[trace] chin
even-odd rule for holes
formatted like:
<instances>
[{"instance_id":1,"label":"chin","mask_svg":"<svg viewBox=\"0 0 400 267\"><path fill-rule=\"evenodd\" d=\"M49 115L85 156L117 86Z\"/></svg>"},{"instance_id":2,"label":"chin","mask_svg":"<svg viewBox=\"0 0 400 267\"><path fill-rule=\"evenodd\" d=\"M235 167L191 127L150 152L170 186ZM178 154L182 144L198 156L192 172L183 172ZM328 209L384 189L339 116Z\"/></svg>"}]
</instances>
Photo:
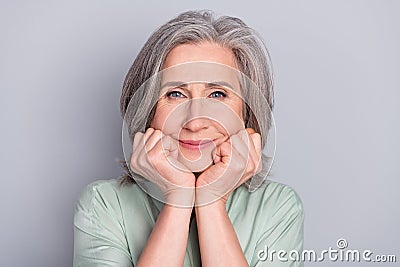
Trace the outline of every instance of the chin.
<instances>
[{"instance_id":1,"label":"chin","mask_svg":"<svg viewBox=\"0 0 400 267\"><path fill-rule=\"evenodd\" d=\"M191 152L188 156L186 153L182 154L179 155L178 161L182 163L183 165L187 167L188 170L194 173L200 173L204 171L210 167L213 163L211 152L212 151L203 151L200 153L196 153L194 156Z\"/></svg>"}]
</instances>

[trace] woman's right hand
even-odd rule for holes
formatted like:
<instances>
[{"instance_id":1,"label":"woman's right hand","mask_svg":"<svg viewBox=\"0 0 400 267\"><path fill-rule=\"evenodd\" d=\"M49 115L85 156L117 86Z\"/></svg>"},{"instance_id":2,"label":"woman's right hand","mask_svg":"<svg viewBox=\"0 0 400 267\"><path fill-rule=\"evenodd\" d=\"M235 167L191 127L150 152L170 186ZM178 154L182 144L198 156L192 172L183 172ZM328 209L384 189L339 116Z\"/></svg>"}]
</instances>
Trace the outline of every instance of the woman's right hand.
<instances>
[{"instance_id":1,"label":"woman's right hand","mask_svg":"<svg viewBox=\"0 0 400 267\"><path fill-rule=\"evenodd\" d=\"M195 186L196 181L194 174L181 163L177 159L179 151L179 146L176 140L166 135L162 131L152 128L148 128L145 133L137 132L134 137L133 147L133 151L130 163L130 167L132 171L140 175L157 186L162 193L166 203L171 205L178 206L192 207L194 202Z\"/></svg>"}]
</instances>

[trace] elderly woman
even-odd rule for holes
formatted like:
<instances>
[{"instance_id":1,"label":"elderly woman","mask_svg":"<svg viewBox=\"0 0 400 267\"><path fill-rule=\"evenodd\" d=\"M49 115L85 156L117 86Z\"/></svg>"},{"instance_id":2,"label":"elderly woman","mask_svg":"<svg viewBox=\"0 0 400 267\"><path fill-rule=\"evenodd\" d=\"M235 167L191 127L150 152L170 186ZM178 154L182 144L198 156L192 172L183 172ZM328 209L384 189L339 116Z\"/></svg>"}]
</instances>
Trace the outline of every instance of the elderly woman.
<instances>
[{"instance_id":1,"label":"elderly woman","mask_svg":"<svg viewBox=\"0 0 400 267\"><path fill-rule=\"evenodd\" d=\"M299 266L303 239L303 215L301 201L295 192L287 186L265 179L270 165L262 152L271 126L273 95L268 55L262 42L253 31L239 19L230 17L214 18L210 12L191 12L183 13L154 32L138 55L126 77L121 98L121 110L128 133L131 149L128 153L127 173L122 178L92 183L83 191L76 208L74 223L74 266Z\"/></svg>"}]
</instances>

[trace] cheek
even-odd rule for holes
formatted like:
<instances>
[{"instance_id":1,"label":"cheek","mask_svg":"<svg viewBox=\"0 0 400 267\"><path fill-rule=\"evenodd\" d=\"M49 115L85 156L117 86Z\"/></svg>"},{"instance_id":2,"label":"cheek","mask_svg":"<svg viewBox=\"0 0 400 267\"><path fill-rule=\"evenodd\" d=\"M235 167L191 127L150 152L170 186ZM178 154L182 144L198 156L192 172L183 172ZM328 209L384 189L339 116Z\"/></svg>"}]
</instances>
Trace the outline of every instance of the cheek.
<instances>
[{"instance_id":1,"label":"cheek","mask_svg":"<svg viewBox=\"0 0 400 267\"><path fill-rule=\"evenodd\" d=\"M244 111L243 106L243 102L240 100L236 100L238 101L234 101L231 106L232 109L240 119L244 124L243 111Z\"/></svg>"},{"instance_id":2,"label":"cheek","mask_svg":"<svg viewBox=\"0 0 400 267\"><path fill-rule=\"evenodd\" d=\"M151 123L150 127L156 129L161 130L162 127L166 119L166 114L168 114L165 110L165 109L157 107L156 110L154 117Z\"/></svg>"},{"instance_id":3,"label":"cheek","mask_svg":"<svg viewBox=\"0 0 400 267\"><path fill-rule=\"evenodd\" d=\"M158 103L154 117L149 127L162 131L166 134L178 133L181 129L184 122L184 118L186 114L186 110L177 108L176 106L163 103ZM217 131L222 133L227 134L225 127L230 128L230 126L234 127L236 124L235 132L237 127L244 127L243 110L243 104L241 99L236 99L226 104L229 108L223 111L230 112L230 115L233 115L232 112L236 114L236 116L223 116L219 121L217 116L216 118L218 122L209 122ZM238 118L241 122L239 124ZM210 117L214 118L213 116Z\"/></svg>"},{"instance_id":4,"label":"cheek","mask_svg":"<svg viewBox=\"0 0 400 267\"><path fill-rule=\"evenodd\" d=\"M170 105L165 105L161 104L157 106L154 117L150 126L151 127L157 130L160 130L166 134L176 133L179 129L180 123L179 125L179 120L173 119L177 117L175 116L177 115L173 112L174 110L174 106Z\"/></svg>"}]
</instances>

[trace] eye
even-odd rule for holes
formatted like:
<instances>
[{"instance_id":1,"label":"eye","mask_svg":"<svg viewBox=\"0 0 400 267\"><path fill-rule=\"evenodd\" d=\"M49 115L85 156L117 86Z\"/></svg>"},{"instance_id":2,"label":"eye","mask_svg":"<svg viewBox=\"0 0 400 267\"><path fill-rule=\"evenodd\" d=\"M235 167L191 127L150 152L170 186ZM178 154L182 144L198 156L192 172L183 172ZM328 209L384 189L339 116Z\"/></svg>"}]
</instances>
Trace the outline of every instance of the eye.
<instances>
[{"instance_id":1,"label":"eye","mask_svg":"<svg viewBox=\"0 0 400 267\"><path fill-rule=\"evenodd\" d=\"M209 97L214 98L225 98L227 96L225 92L221 91L215 91L209 95L211 96Z\"/></svg>"},{"instance_id":2,"label":"eye","mask_svg":"<svg viewBox=\"0 0 400 267\"><path fill-rule=\"evenodd\" d=\"M181 92L177 91L171 91L167 93L166 96L170 98L183 98L185 97Z\"/></svg>"}]
</instances>

